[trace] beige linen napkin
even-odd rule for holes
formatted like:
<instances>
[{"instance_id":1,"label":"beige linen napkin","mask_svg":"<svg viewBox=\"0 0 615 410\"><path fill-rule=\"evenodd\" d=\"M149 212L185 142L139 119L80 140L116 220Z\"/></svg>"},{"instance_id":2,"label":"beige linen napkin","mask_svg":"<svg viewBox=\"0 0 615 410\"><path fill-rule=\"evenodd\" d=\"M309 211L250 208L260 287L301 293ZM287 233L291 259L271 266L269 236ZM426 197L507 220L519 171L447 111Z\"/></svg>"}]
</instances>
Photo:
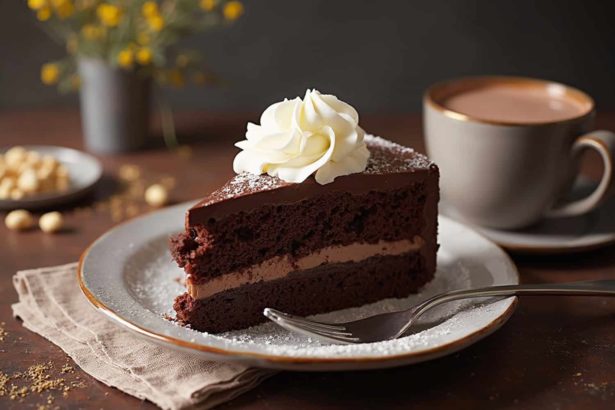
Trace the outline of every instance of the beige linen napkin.
<instances>
[{"instance_id":1,"label":"beige linen napkin","mask_svg":"<svg viewBox=\"0 0 615 410\"><path fill-rule=\"evenodd\" d=\"M165 409L178 409L197 405L201 408L210 408L229 400L254 387L273 372L260 369L248 368L242 365L208 361L191 354L176 351L142 339L114 324L90 306L78 287L76 276L77 265L73 263L61 266L20 271L12 278L20 300L12 306L14 316L22 319L24 327L43 336L62 349L86 372L100 381L141 399L146 399Z\"/></svg>"}]
</instances>

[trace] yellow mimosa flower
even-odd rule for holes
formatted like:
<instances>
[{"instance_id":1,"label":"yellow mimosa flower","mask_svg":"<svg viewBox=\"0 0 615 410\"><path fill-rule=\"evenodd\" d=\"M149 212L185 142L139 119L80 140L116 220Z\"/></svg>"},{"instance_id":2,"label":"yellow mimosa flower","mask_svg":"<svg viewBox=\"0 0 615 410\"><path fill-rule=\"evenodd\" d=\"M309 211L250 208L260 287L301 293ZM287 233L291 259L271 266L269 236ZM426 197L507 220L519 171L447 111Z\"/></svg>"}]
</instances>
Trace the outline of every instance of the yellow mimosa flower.
<instances>
[{"instance_id":1,"label":"yellow mimosa flower","mask_svg":"<svg viewBox=\"0 0 615 410\"><path fill-rule=\"evenodd\" d=\"M104 37L105 33L105 29L103 27L97 26L93 24L87 24L82 27L81 31L84 37L89 40L96 40L101 38Z\"/></svg>"},{"instance_id":2,"label":"yellow mimosa flower","mask_svg":"<svg viewBox=\"0 0 615 410\"><path fill-rule=\"evenodd\" d=\"M56 13L60 19L65 19L69 17L74 14L75 9L73 3L69 0L51 0L52 3L55 9Z\"/></svg>"},{"instance_id":3,"label":"yellow mimosa flower","mask_svg":"<svg viewBox=\"0 0 615 410\"><path fill-rule=\"evenodd\" d=\"M153 55L150 49L145 47L139 49L136 54L136 58L138 62L142 65L146 65L151 63Z\"/></svg>"},{"instance_id":4,"label":"yellow mimosa flower","mask_svg":"<svg viewBox=\"0 0 615 410\"><path fill-rule=\"evenodd\" d=\"M124 68L131 68L133 64L134 58L134 54L131 48L126 48L124 49L118 53L117 60L119 65Z\"/></svg>"},{"instance_id":5,"label":"yellow mimosa flower","mask_svg":"<svg viewBox=\"0 0 615 410\"><path fill-rule=\"evenodd\" d=\"M189 57L184 54L179 54L176 58L176 65L183 68L187 66L189 62Z\"/></svg>"},{"instance_id":6,"label":"yellow mimosa flower","mask_svg":"<svg viewBox=\"0 0 615 410\"><path fill-rule=\"evenodd\" d=\"M142 45L146 45L150 43L151 39L149 34L146 32L139 32L137 35L137 42Z\"/></svg>"},{"instance_id":7,"label":"yellow mimosa flower","mask_svg":"<svg viewBox=\"0 0 615 410\"><path fill-rule=\"evenodd\" d=\"M60 74L59 67L55 64L51 63L47 63L42 66L41 71L41 81L46 85L52 85L58 82Z\"/></svg>"},{"instance_id":8,"label":"yellow mimosa flower","mask_svg":"<svg viewBox=\"0 0 615 410\"><path fill-rule=\"evenodd\" d=\"M76 36L75 35L71 35L67 40L66 48L68 53L71 54L77 53L76 52L78 48L78 40Z\"/></svg>"},{"instance_id":9,"label":"yellow mimosa flower","mask_svg":"<svg viewBox=\"0 0 615 410\"><path fill-rule=\"evenodd\" d=\"M185 79L183 74L182 73L179 69L173 69L169 71L168 76L168 80L171 85L178 88L183 87L185 83Z\"/></svg>"},{"instance_id":10,"label":"yellow mimosa flower","mask_svg":"<svg viewBox=\"0 0 615 410\"><path fill-rule=\"evenodd\" d=\"M151 17L155 16L159 14L159 10L158 5L156 2L152 1L146 1L143 5L141 11L142 9L142 14L146 17Z\"/></svg>"},{"instance_id":11,"label":"yellow mimosa flower","mask_svg":"<svg viewBox=\"0 0 615 410\"><path fill-rule=\"evenodd\" d=\"M28 0L28 7L33 10L39 10L47 6L47 0Z\"/></svg>"},{"instance_id":12,"label":"yellow mimosa flower","mask_svg":"<svg viewBox=\"0 0 615 410\"><path fill-rule=\"evenodd\" d=\"M71 17L74 13L75 11L74 6L70 3L66 3L61 7L56 9L57 16L61 19L65 19Z\"/></svg>"},{"instance_id":13,"label":"yellow mimosa flower","mask_svg":"<svg viewBox=\"0 0 615 410\"><path fill-rule=\"evenodd\" d=\"M44 7L38 10L36 15L38 20L41 21L48 21L52 14L50 7Z\"/></svg>"},{"instance_id":14,"label":"yellow mimosa flower","mask_svg":"<svg viewBox=\"0 0 615 410\"><path fill-rule=\"evenodd\" d=\"M114 5L104 3L99 5L97 9L97 14L99 18L103 25L110 27L114 27L118 25L122 17L122 12L120 8Z\"/></svg>"},{"instance_id":15,"label":"yellow mimosa flower","mask_svg":"<svg viewBox=\"0 0 615 410\"><path fill-rule=\"evenodd\" d=\"M164 18L160 15L156 15L149 17L147 20L149 26L151 30L158 32L160 32L164 27L165 23Z\"/></svg>"},{"instance_id":16,"label":"yellow mimosa flower","mask_svg":"<svg viewBox=\"0 0 615 410\"><path fill-rule=\"evenodd\" d=\"M96 4L97 0L75 0L75 5L76 9L81 10L86 10L86 9L94 7Z\"/></svg>"},{"instance_id":17,"label":"yellow mimosa flower","mask_svg":"<svg viewBox=\"0 0 615 410\"><path fill-rule=\"evenodd\" d=\"M242 15L244 11L244 7L242 3L238 1L228 1L224 6L223 12L224 16L227 20L232 21L236 20Z\"/></svg>"},{"instance_id":18,"label":"yellow mimosa flower","mask_svg":"<svg viewBox=\"0 0 615 410\"><path fill-rule=\"evenodd\" d=\"M192 79L193 82L198 85L202 85L206 83L207 78L205 74L200 72L197 72L193 74Z\"/></svg>"},{"instance_id":19,"label":"yellow mimosa flower","mask_svg":"<svg viewBox=\"0 0 615 410\"><path fill-rule=\"evenodd\" d=\"M203 10L207 11L211 11L215 8L216 4L216 0L200 0L200 6Z\"/></svg>"}]
</instances>

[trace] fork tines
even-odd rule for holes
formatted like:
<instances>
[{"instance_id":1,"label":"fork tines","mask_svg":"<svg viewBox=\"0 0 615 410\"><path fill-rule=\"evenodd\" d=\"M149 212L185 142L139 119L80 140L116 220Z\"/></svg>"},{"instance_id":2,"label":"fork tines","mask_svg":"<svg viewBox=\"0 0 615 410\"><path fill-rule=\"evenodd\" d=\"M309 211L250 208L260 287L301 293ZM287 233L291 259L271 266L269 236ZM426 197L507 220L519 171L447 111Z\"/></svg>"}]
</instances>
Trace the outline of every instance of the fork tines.
<instances>
[{"instance_id":1,"label":"fork tines","mask_svg":"<svg viewBox=\"0 0 615 410\"><path fill-rule=\"evenodd\" d=\"M327 339L334 342L340 343L356 343L360 341L358 338L354 337L351 332L346 329L343 325L339 324L324 323L311 320L279 311L271 308L266 308L263 313L267 317L286 329L304 334L310 336L316 336Z\"/></svg>"}]
</instances>

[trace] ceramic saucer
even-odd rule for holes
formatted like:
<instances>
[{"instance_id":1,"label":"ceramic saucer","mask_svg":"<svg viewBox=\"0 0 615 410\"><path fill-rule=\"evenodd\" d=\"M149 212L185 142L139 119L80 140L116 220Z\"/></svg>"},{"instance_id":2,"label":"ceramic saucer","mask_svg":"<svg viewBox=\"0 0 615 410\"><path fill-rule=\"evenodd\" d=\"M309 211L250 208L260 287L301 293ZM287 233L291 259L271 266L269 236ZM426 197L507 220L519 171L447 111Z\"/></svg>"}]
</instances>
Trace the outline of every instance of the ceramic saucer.
<instances>
[{"instance_id":1,"label":"ceramic saucer","mask_svg":"<svg viewBox=\"0 0 615 410\"><path fill-rule=\"evenodd\" d=\"M545 254L589 250L615 243L615 197L612 197L598 209L590 213L576 217L558 218L546 218L537 224L528 228L516 230L501 230L476 226L471 224L465 223L494 242L511 251L525 253ZM572 191L571 198L580 198L585 196L593 190L595 184L585 179L581 179L575 185ZM449 205L441 203L440 208L441 213L457 220L463 221Z\"/></svg>"}]
</instances>

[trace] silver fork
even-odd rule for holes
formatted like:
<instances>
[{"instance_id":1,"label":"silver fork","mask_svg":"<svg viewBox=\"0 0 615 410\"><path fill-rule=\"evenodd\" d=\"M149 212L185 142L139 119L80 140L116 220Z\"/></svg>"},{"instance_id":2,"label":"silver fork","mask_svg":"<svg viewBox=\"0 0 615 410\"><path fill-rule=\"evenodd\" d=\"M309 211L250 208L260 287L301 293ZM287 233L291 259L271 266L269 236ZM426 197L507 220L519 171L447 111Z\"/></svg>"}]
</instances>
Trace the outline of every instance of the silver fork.
<instances>
[{"instance_id":1,"label":"silver fork","mask_svg":"<svg viewBox=\"0 0 615 410\"><path fill-rule=\"evenodd\" d=\"M271 308L264 309L264 315L278 325L288 330L330 342L345 344L366 343L388 340L397 338L409 331L416 325L417 318L434 307L452 301L469 298L526 295L558 295L607 296L615 296L615 280L597 280L593 281L572 282L568 283L515 285L496 286L474 289L450 291L432 297L417 305L402 311L381 314L350 322L340 323L329 323L312 320L282 312Z\"/></svg>"}]
</instances>

